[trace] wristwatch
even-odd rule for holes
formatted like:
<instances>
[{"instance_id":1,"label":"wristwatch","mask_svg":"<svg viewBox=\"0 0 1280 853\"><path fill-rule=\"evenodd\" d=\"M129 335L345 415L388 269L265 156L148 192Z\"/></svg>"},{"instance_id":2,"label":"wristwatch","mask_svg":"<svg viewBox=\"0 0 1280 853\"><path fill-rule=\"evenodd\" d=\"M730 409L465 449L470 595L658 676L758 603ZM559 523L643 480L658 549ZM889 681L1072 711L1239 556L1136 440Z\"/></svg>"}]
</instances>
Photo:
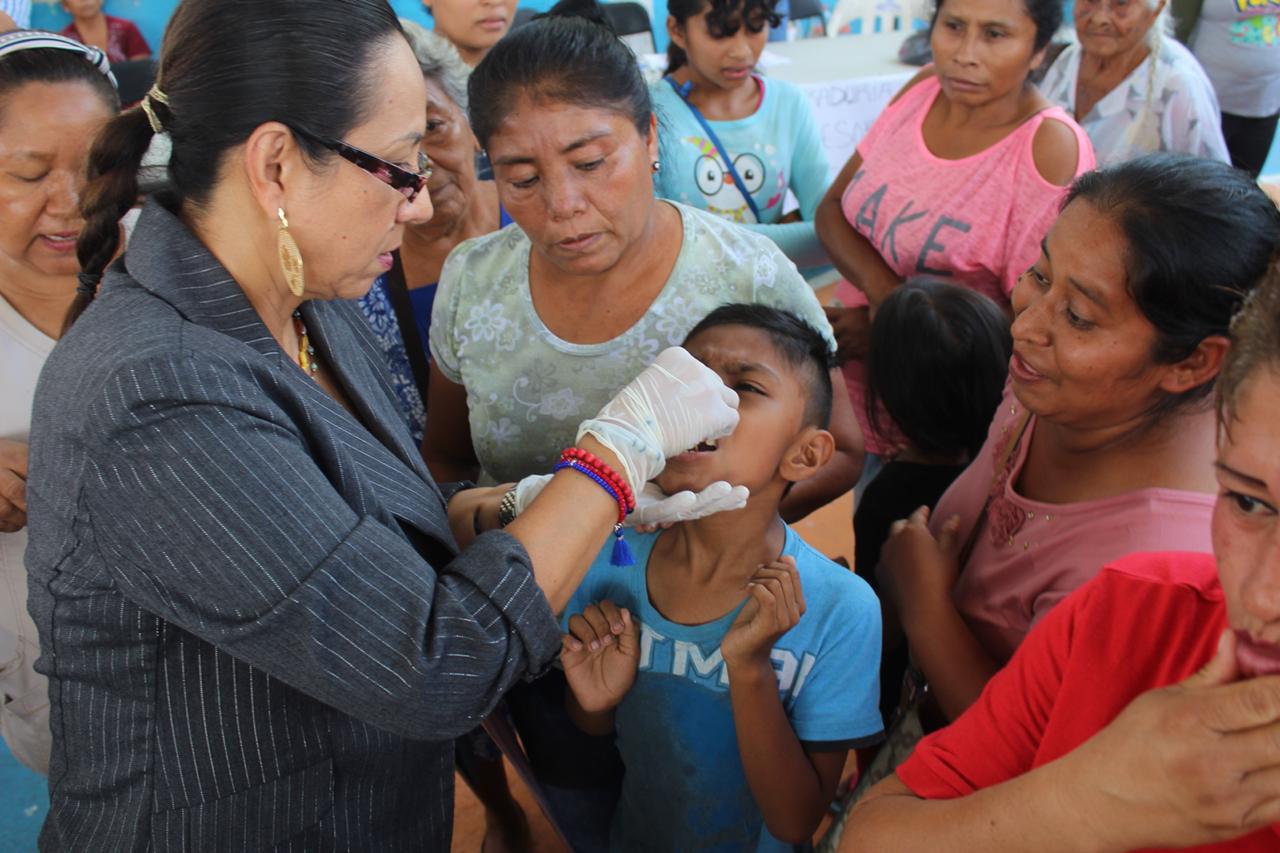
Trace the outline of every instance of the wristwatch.
<instances>
[{"instance_id":1,"label":"wristwatch","mask_svg":"<svg viewBox=\"0 0 1280 853\"><path fill-rule=\"evenodd\" d=\"M503 495L498 506L498 519L500 527L505 527L515 520L517 513L516 501L517 499L517 488L513 486Z\"/></svg>"}]
</instances>

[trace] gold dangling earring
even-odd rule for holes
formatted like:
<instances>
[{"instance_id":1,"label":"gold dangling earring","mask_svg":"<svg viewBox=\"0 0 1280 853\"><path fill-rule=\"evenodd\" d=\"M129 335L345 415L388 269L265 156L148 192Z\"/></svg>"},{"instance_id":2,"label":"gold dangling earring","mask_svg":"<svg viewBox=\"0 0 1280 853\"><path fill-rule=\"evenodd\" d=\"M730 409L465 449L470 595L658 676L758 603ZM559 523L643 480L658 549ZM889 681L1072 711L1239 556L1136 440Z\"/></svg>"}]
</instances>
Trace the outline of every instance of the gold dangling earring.
<instances>
[{"instance_id":1,"label":"gold dangling earring","mask_svg":"<svg viewBox=\"0 0 1280 853\"><path fill-rule=\"evenodd\" d=\"M288 223L285 213L282 208L278 208L278 217L280 224L277 245L280 264L289 290L296 297L302 297L305 288L304 265L300 250L288 230Z\"/></svg>"}]
</instances>

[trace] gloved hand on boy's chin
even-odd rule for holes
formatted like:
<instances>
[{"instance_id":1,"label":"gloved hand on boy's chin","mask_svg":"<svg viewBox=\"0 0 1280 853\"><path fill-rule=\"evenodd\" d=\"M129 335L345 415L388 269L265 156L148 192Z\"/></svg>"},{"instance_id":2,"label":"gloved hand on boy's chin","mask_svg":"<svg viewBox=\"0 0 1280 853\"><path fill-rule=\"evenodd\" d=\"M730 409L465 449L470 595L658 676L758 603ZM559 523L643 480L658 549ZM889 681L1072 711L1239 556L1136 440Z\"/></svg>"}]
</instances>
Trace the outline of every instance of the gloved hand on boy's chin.
<instances>
[{"instance_id":1,"label":"gloved hand on boy's chin","mask_svg":"<svg viewBox=\"0 0 1280 853\"><path fill-rule=\"evenodd\" d=\"M725 481L716 481L697 492L685 490L669 495L654 483L647 483L637 496L636 510L628 516L625 527L652 527L692 520L720 512L742 509L747 503L749 492L746 486L735 486ZM515 508L517 516L531 503L554 475L530 475L517 483Z\"/></svg>"}]
</instances>

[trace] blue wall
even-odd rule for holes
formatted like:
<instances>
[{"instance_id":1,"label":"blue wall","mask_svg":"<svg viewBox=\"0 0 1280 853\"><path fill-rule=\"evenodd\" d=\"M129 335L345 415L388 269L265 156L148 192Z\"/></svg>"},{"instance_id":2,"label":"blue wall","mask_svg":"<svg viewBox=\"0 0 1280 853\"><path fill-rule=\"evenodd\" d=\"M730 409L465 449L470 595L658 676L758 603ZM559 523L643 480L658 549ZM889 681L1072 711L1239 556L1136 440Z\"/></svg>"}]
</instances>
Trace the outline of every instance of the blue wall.
<instances>
[{"instance_id":1,"label":"blue wall","mask_svg":"<svg viewBox=\"0 0 1280 853\"><path fill-rule=\"evenodd\" d=\"M107 0L105 8L108 13L133 20L140 28L154 50L158 50L165 24L178 0ZM35 28L59 30L69 24L70 18L63 10L58 0L34 0L32 22ZM431 21L419 0L391 0L391 4L401 16L415 20L429 26ZM652 0L658 49L665 50L667 39L665 31L667 0ZM1268 175L1280 175L1280 136L1278 136L1264 171ZM521 0L520 5L543 11L553 5L554 0Z\"/></svg>"},{"instance_id":2,"label":"blue wall","mask_svg":"<svg viewBox=\"0 0 1280 853\"><path fill-rule=\"evenodd\" d=\"M177 5L177 0L106 0L104 8L106 13L131 20L138 25L153 50L158 51L164 28L171 13ZM57 0L33 0L32 27L50 30L60 30L69 24L71 19ZM389 0L399 15L430 26L430 20L420 0ZM521 0L520 5L544 11L552 5L555 0ZM662 13L665 17L665 0L660 0L662 4Z\"/></svg>"}]
</instances>

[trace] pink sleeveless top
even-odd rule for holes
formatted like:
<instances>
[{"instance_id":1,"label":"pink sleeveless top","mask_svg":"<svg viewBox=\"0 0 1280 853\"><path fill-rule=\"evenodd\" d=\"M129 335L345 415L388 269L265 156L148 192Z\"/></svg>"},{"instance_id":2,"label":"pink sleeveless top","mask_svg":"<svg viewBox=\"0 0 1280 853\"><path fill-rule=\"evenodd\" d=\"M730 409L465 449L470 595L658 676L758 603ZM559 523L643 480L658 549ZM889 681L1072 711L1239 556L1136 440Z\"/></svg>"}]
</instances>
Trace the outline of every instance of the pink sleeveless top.
<instances>
[{"instance_id":1,"label":"pink sleeveless top","mask_svg":"<svg viewBox=\"0 0 1280 853\"><path fill-rule=\"evenodd\" d=\"M856 147L864 162L842 195L842 208L847 221L878 250L885 261L899 276L931 275L948 278L1006 305L1017 278L1039 256L1039 244L1054 221L1067 190L1042 178L1033 159L1033 139L1043 121L1055 118L1074 130L1079 150L1076 176L1095 168L1095 158L1087 135L1061 107L1049 107L1035 114L1002 140L975 155L956 160L941 159L929 151L922 136L922 123L942 88L932 75L917 83L884 111ZM846 382L865 436L867 451L882 454L892 448L888 439L871 433L863 407L864 370L861 362L850 362L845 369ZM839 283L835 294L846 308L866 305L865 296L846 280Z\"/></svg>"},{"instance_id":2,"label":"pink sleeveless top","mask_svg":"<svg viewBox=\"0 0 1280 853\"><path fill-rule=\"evenodd\" d=\"M1210 522L1216 498L1214 494L1162 488L1144 488L1106 498L1051 505L1024 497L1014 489L1025 464L1038 419L1032 416L1013 455L996 477L996 465L1005 455L1025 411L1008 385L981 452L944 493L930 519L935 535L950 516L960 516L959 541L967 541L986 503L987 510L966 565L962 568L953 592L954 603L986 652L1004 664L1034 625L1066 596L1097 574L1102 567L1128 554L1149 551L1180 551L1212 553Z\"/></svg>"}]
</instances>

